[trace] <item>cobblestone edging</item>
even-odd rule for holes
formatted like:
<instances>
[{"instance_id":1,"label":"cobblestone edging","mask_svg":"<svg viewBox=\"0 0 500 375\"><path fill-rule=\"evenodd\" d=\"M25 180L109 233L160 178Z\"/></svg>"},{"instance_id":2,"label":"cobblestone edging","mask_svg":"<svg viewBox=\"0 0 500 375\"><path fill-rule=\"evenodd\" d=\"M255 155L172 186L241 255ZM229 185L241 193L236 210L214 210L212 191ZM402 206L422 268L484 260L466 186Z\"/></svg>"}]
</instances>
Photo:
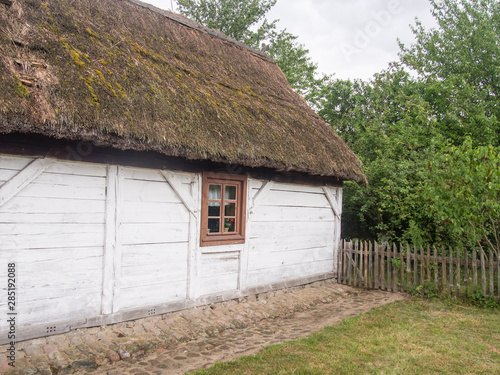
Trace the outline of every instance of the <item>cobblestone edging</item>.
<instances>
[{"instance_id":1,"label":"cobblestone edging","mask_svg":"<svg viewBox=\"0 0 500 375\"><path fill-rule=\"evenodd\" d=\"M313 309L319 305L332 304L336 301L352 297L361 291L338 284L333 280L328 280L297 287L264 293L257 295L147 318L100 327L80 329L63 334L16 343L16 368L9 367L7 358L8 345L0 346L0 373L29 375L34 374L67 374L85 372L101 367L105 368L124 359L132 361L150 354L158 354L169 351L193 341L205 338L225 337L233 331L237 331L262 321L267 321L280 317L292 316L297 313ZM354 309L351 315L361 312ZM361 299L357 304L364 304ZM191 355L200 356L196 352Z\"/></svg>"}]
</instances>

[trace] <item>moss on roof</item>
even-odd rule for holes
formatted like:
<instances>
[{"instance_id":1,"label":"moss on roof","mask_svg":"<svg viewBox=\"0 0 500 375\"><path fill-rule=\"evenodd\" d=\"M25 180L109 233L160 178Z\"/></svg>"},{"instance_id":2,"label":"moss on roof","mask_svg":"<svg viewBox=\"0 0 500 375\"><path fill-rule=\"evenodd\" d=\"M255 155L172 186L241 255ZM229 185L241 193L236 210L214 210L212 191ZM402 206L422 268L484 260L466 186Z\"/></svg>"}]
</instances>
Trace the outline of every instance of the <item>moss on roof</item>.
<instances>
[{"instance_id":1,"label":"moss on roof","mask_svg":"<svg viewBox=\"0 0 500 375\"><path fill-rule=\"evenodd\" d=\"M0 5L0 133L17 132L41 134L57 138L90 140L99 145L106 145L121 149L152 150L173 156L240 164L251 167L263 167L363 181L364 177L360 161L331 128L308 106L303 98L291 89L279 67L268 58L226 37L221 36L177 15L149 9L136 1L120 0L54 0L43 2L39 0L16 0L12 6Z\"/></svg>"}]
</instances>

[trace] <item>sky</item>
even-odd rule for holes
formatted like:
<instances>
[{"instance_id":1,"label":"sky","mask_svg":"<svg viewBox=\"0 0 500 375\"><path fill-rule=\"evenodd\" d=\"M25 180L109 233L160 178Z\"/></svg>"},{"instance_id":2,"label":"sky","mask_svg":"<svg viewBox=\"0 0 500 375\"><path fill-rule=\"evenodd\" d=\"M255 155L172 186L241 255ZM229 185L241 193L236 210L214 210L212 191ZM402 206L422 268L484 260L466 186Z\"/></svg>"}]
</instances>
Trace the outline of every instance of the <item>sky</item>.
<instances>
[{"instance_id":1,"label":"sky","mask_svg":"<svg viewBox=\"0 0 500 375\"><path fill-rule=\"evenodd\" d=\"M318 64L318 71L342 79L359 79L368 80L375 74L387 68L389 62L398 60L398 38L407 46L415 40L410 25L415 25L415 16L428 28L436 25L430 12L431 8L429 0L277 0L276 4L267 15L268 20L279 19L277 30L285 29L298 37L298 41L308 49L312 61ZM163 9L176 11L176 0L142 0Z\"/></svg>"}]
</instances>

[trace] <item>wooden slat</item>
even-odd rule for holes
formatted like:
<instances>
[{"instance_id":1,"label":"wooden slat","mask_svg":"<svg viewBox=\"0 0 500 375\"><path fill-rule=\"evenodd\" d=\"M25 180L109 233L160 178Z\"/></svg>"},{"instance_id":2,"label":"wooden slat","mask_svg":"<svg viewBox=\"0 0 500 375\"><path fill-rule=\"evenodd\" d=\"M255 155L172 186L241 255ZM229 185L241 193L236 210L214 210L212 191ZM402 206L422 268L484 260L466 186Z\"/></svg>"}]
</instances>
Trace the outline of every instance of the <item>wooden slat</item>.
<instances>
[{"instance_id":1,"label":"wooden slat","mask_svg":"<svg viewBox=\"0 0 500 375\"><path fill-rule=\"evenodd\" d=\"M489 252L489 296L493 297L495 295L494 286L494 271L493 254L491 250Z\"/></svg>"},{"instance_id":2,"label":"wooden slat","mask_svg":"<svg viewBox=\"0 0 500 375\"><path fill-rule=\"evenodd\" d=\"M381 288L382 290L386 290L385 285L385 245L381 245L380 250L380 278Z\"/></svg>"},{"instance_id":3,"label":"wooden slat","mask_svg":"<svg viewBox=\"0 0 500 375\"><path fill-rule=\"evenodd\" d=\"M417 269L418 271L417 253L417 249L416 245L414 245L413 258L413 286L415 291L418 285L418 276Z\"/></svg>"},{"instance_id":4,"label":"wooden slat","mask_svg":"<svg viewBox=\"0 0 500 375\"><path fill-rule=\"evenodd\" d=\"M387 272L387 289L390 293L392 290L392 277L391 279L392 270L390 258L391 258L391 246L388 244L386 248L386 252Z\"/></svg>"},{"instance_id":5,"label":"wooden slat","mask_svg":"<svg viewBox=\"0 0 500 375\"><path fill-rule=\"evenodd\" d=\"M400 288L403 293L405 290L404 275L405 271L404 262L404 255L403 246L404 245L400 244L400 265L401 263L400 270Z\"/></svg>"},{"instance_id":6,"label":"wooden slat","mask_svg":"<svg viewBox=\"0 0 500 375\"><path fill-rule=\"evenodd\" d=\"M369 258L368 267L369 265L369 270L368 275L369 281L368 285L370 289L373 289L374 285L373 274L373 245L371 241L369 243L369 255L368 253Z\"/></svg>"},{"instance_id":7,"label":"wooden slat","mask_svg":"<svg viewBox=\"0 0 500 375\"><path fill-rule=\"evenodd\" d=\"M446 252L444 247L441 248L442 254L441 258L442 260L442 290L445 291L447 290L447 272L446 274L447 267L447 263Z\"/></svg>"},{"instance_id":8,"label":"wooden slat","mask_svg":"<svg viewBox=\"0 0 500 375\"><path fill-rule=\"evenodd\" d=\"M465 294L469 293L469 254L466 252L464 252L465 261L464 268L464 287L465 291L464 292Z\"/></svg>"},{"instance_id":9,"label":"wooden slat","mask_svg":"<svg viewBox=\"0 0 500 375\"><path fill-rule=\"evenodd\" d=\"M393 290L394 292L398 292L399 291L398 286L398 270L396 266L394 266L393 269ZM397 246L394 242L393 244L393 259L397 260L399 258L399 254L397 252Z\"/></svg>"},{"instance_id":10,"label":"wooden slat","mask_svg":"<svg viewBox=\"0 0 500 375\"><path fill-rule=\"evenodd\" d=\"M427 280L430 284L431 280L431 270L430 266L431 260L430 246L427 246L427 251L426 264Z\"/></svg>"},{"instance_id":11,"label":"wooden slat","mask_svg":"<svg viewBox=\"0 0 500 375\"><path fill-rule=\"evenodd\" d=\"M477 291L478 280L477 271L477 250L475 249L473 249L472 265L473 279L473 293L475 294Z\"/></svg>"},{"instance_id":12,"label":"wooden slat","mask_svg":"<svg viewBox=\"0 0 500 375\"><path fill-rule=\"evenodd\" d=\"M406 291L408 291L409 287L411 290L411 260L410 256L411 256L410 252L411 252L409 244L407 244L407 247L406 252L407 250L406 257L406 281L405 285L406 287Z\"/></svg>"},{"instance_id":13,"label":"wooden slat","mask_svg":"<svg viewBox=\"0 0 500 375\"><path fill-rule=\"evenodd\" d=\"M434 245L433 247L433 251L434 267L434 285L437 289L438 285L438 271L439 266L438 262L437 249Z\"/></svg>"},{"instance_id":14,"label":"wooden slat","mask_svg":"<svg viewBox=\"0 0 500 375\"><path fill-rule=\"evenodd\" d=\"M481 272L481 289L484 296L488 295L487 294L486 276L485 263L485 255L483 250L481 248L480 252Z\"/></svg>"},{"instance_id":15,"label":"wooden slat","mask_svg":"<svg viewBox=\"0 0 500 375\"><path fill-rule=\"evenodd\" d=\"M379 262L379 246L377 242L375 242L374 247L375 254L374 265L374 275L375 289L379 289L380 285L379 274L380 269L378 268L380 267Z\"/></svg>"},{"instance_id":16,"label":"wooden slat","mask_svg":"<svg viewBox=\"0 0 500 375\"><path fill-rule=\"evenodd\" d=\"M457 295L460 296L461 294L461 253L460 255L461 249L459 248L457 248L457 258L456 256L457 262L457 268L456 285Z\"/></svg>"},{"instance_id":17,"label":"wooden slat","mask_svg":"<svg viewBox=\"0 0 500 375\"><path fill-rule=\"evenodd\" d=\"M348 285L353 285L352 280L352 266L353 260L352 249L353 245L352 240L349 244L346 254L348 261L346 265L347 265L347 273Z\"/></svg>"},{"instance_id":18,"label":"wooden slat","mask_svg":"<svg viewBox=\"0 0 500 375\"><path fill-rule=\"evenodd\" d=\"M364 273L363 271L364 277L364 287L367 288L368 288L368 274L369 272L368 255L369 248L368 250L368 244L365 240L364 245Z\"/></svg>"},{"instance_id":19,"label":"wooden slat","mask_svg":"<svg viewBox=\"0 0 500 375\"><path fill-rule=\"evenodd\" d=\"M423 286L425 285L425 267L424 250L422 244L420 247L420 260L421 258L420 267L420 285Z\"/></svg>"},{"instance_id":20,"label":"wooden slat","mask_svg":"<svg viewBox=\"0 0 500 375\"><path fill-rule=\"evenodd\" d=\"M497 297L500 298L500 254L497 254L497 260L496 258L497 264L497 286L498 288L497 293Z\"/></svg>"},{"instance_id":21,"label":"wooden slat","mask_svg":"<svg viewBox=\"0 0 500 375\"><path fill-rule=\"evenodd\" d=\"M454 292L454 285L453 287L454 281L454 263L453 254L453 250L450 246L449 251L449 288L450 294L451 296Z\"/></svg>"}]
</instances>

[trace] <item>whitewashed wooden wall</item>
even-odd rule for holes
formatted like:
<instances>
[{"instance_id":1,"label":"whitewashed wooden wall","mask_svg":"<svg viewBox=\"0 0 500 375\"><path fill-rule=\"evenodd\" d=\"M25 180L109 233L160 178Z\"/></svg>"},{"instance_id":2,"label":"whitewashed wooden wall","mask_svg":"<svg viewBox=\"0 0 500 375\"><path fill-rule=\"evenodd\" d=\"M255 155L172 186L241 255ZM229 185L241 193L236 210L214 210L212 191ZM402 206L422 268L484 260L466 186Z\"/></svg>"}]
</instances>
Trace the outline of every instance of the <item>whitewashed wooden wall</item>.
<instances>
[{"instance_id":1,"label":"whitewashed wooden wall","mask_svg":"<svg viewBox=\"0 0 500 375\"><path fill-rule=\"evenodd\" d=\"M340 232L341 188L306 186L250 180L249 185L251 193L255 200L249 213L250 227L248 246L246 283L247 287L251 287L282 282L288 280L298 279L309 276L336 271L336 259Z\"/></svg>"},{"instance_id":2,"label":"whitewashed wooden wall","mask_svg":"<svg viewBox=\"0 0 500 375\"><path fill-rule=\"evenodd\" d=\"M64 321L82 319L81 325L104 324L125 319L121 312L140 312L129 316L142 316L156 307L173 304L178 308L241 296L256 287L271 288L276 284L335 272L339 237L342 188L304 186L248 179L246 240L244 244L200 247L201 174L134 168L0 155L0 280L7 280L7 262L17 263L18 328ZM6 311L6 289L1 285L0 311ZM0 320L0 332L7 330L7 320Z\"/></svg>"},{"instance_id":3,"label":"whitewashed wooden wall","mask_svg":"<svg viewBox=\"0 0 500 375\"><path fill-rule=\"evenodd\" d=\"M0 156L0 183L1 187L0 214L0 279L5 287L7 280L7 262L16 262L18 325L28 325L100 314L102 286L102 270L104 239L106 166L54 162L49 160L42 163L25 158ZM6 290L1 288L0 311L6 311ZM6 318L0 321L0 332L6 328Z\"/></svg>"}]
</instances>

